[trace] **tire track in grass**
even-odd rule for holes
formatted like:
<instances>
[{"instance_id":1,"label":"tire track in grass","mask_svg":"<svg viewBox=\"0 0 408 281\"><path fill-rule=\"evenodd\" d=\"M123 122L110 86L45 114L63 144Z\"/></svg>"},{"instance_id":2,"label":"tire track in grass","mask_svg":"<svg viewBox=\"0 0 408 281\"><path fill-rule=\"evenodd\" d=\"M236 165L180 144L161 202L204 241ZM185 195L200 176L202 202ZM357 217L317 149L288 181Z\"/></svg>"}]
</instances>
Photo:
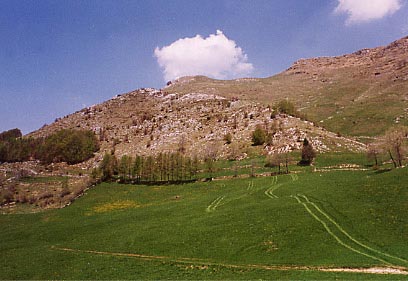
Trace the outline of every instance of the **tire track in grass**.
<instances>
[{"instance_id":1,"label":"tire track in grass","mask_svg":"<svg viewBox=\"0 0 408 281\"><path fill-rule=\"evenodd\" d=\"M361 251L351 246L342 240L331 230L326 222L325 222L320 218L308 207L306 203L302 202L298 196L290 196L296 199L299 204L303 205L307 212L316 220L322 224L328 234L332 236L339 244L352 251L356 253L370 258L381 262L390 266L394 265L383 259Z\"/></svg>"},{"instance_id":2,"label":"tire track in grass","mask_svg":"<svg viewBox=\"0 0 408 281\"><path fill-rule=\"evenodd\" d=\"M249 193L246 193L240 196L231 198L228 200L224 200L226 196L220 196L218 197L207 206L206 211L207 212L212 212L216 210L216 208L217 208L230 202L236 200L246 197L251 194L255 191L257 191L254 186L254 182L251 180L248 184L247 191L249 191ZM224 184L220 186L225 188L225 184Z\"/></svg>"},{"instance_id":3,"label":"tire track in grass","mask_svg":"<svg viewBox=\"0 0 408 281\"><path fill-rule=\"evenodd\" d=\"M211 212L215 211L218 206L220 206L221 202L224 200L225 196L220 196L217 198L212 202L210 204L206 209L207 212Z\"/></svg>"},{"instance_id":4,"label":"tire track in grass","mask_svg":"<svg viewBox=\"0 0 408 281\"><path fill-rule=\"evenodd\" d=\"M332 224L336 226L337 229L341 232L348 238L355 243L366 249L381 255L383 255L389 258L397 260L406 264L408 264L408 261L399 257L394 256L380 251L370 247L364 244L353 237L347 232L333 219L313 202L309 200L309 198L304 195L300 194L299 195L299 196L305 199L307 204L308 203L313 206L316 210L328 219Z\"/></svg>"},{"instance_id":5,"label":"tire track in grass","mask_svg":"<svg viewBox=\"0 0 408 281\"><path fill-rule=\"evenodd\" d=\"M248 184L247 190L250 191L252 191L254 187L254 182L252 181L251 180Z\"/></svg>"},{"instance_id":6,"label":"tire track in grass","mask_svg":"<svg viewBox=\"0 0 408 281\"><path fill-rule=\"evenodd\" d=\"M265 195L272 199L275 199L280 198L273 192L275 191L284 184L277 184L278 180L278 177L276 176L274 176L272 182L272 186L267 189L264 193L265 193ZM294 174L289 174L293 182L296 181L298 181L298 175Z\"/></svg>"},{"instance_id":7,"label":"tire track in grass","mask_svg":"<svg viewBox=\"0 0 408 281\"><path fill-rule=\"evenodd\" d=\"M284 184L279 184L274 186L273 186L268 189L265 191L265 195L272 199L275 199L280 198L278 196L273 193L276 190Z\"/></svg>"},{"instance_id":8,"label":"tire track in grass","mask_svg":"<svg viewBox=\"0 0 408 281\"><path fill-rule=\"evenodd\" d=\"M298 175L296 174L290 174L290 175L292 179L292 181L297 181L298 179Z\"/></svg>"},{"instance_id":9,"label":"tire track in grass","mask_svg":"<svg viewBox=\"0 0 408 281\"><path fill-rule=\"evenodd\" d=\"M282 186L282 184L278 184L277 186L278 178L279 177L275 176L272 179L272 186L265 190L264 194L268 197L272 199L275 199L280 198L272 192L276 191L275 190L281 186Z\"/></svg>"},{"instance_id":10,"label":"tire track in grass","mask_svg":"<svg viewBox=\"0 0 408 281\"><path fill-rule=\"evenodd\" d=\"M66 252L109 256L113 257L132 258L150 261L157 260L163 262L168 262L184 264L189 264L205 266L217 266L226 268L241 269L254 269L267 270L290 271L294 270L305 271L333 271L338 272L349 271L370 274L387 274L408 275L408 273L405 269L388 267L390 268L336 268L324 267L303 266L287 265L275 265L253 264L233 264L223 263L197 258L191 258L163 256L145 255L146 254L128 253L113 252L90 250L83 250L70 248L51 246L50 250Z\"/></svg>"}]
</instances>

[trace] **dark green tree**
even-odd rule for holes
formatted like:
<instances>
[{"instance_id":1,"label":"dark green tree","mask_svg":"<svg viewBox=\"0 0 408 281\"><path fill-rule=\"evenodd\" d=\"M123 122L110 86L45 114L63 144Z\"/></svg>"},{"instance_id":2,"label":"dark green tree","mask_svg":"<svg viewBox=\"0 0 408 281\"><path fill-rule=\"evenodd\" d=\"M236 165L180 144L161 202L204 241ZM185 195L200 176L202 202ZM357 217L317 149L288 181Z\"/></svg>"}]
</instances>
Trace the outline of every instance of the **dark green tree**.
<instances>
[{"instance_id":1,"label":"dark green tree","mask_svg":"<svg viewBox=\"0 0 408 281\"><path fill-rule=\"evenodd\" d=\"M305 165L307 166L312 164L316 156L316 153L311 143L305 138L303 142L303 146L301 156L301 161L298 163L301 165Z\"/></svg>"}]
</instances>

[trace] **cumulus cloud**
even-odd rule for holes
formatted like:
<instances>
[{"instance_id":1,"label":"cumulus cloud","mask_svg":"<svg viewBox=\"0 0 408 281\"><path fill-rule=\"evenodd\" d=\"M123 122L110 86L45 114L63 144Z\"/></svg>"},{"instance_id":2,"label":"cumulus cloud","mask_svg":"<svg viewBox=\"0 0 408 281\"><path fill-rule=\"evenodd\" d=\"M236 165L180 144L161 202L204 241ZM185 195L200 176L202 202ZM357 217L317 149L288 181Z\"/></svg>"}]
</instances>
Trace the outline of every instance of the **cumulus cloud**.
<instances>
[{"instance_id":1,"label":"cumulus cloud","mask_svg":"<svg viewBox=\"0 0 408 281\"><path fill-rule=\"evenodd\" d=\"M236 45L235 41L227 38L222 31L217 30L216 34L212 34L205 38L199 35L191 38L187 38L179 39L167 46L161 48L157 47L154 52L154 55L157 59L158 63L163 70L164 78L167 81L184 76L197 75L203 75L220 79L230 79L240 77L247 75L253 71L253 65L248 62L247 56L240 47Z\"/></svg>"},{"instance_id":2,"label":"cumulus cloud","mask_svg":"<svg viewBox=\"0 0 408 281\"><path fill-rule=\"evenodd\" d=\"M346 22L347 25L349 25L367 22L378 19L380 19L388 15L391 15L400 9L402 5L400 0L338 0L338 4L335 9L335 13L344 13L348 15Z\"/></svg>"}]
</instances>

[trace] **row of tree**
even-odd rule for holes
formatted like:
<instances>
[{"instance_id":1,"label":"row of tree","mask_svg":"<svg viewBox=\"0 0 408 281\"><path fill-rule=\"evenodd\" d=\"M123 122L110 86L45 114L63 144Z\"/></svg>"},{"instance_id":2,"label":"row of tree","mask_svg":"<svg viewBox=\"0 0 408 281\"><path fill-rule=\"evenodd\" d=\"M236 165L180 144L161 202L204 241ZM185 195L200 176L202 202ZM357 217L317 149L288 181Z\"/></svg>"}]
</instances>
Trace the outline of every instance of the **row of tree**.
<instances>
[{"instance_id":1,"label":"row of tree","mask_svg":"<svg viewBox=\"0 0 408 281\"><path fill-rule=\"evenodd\" d=\"M386 132L385 135L380 138L376 141L368 145L368 157L374 161L374 166L377 167L382 164L385 158L388 158L392 163L395 168L403 166L403 161L407 154L408 128L400 126L402 127L395 127Z\"/></svg>"},{"instance_id":2,"label":"row of tree","mask_svg":"<svg viewBox=\"0 0 408 281\"><path fill-rule=\"evenodd\" d=\"M31 160L39 160L47 164L55 162L66 162L69 164L74 164L82 162L94 156L94 152L99 151L99 142L92 131L65 129L43 138L21 138L21 131L18 135L16 131L9 133L9 131L2 133L3 138L0 141L0 162L19 162Z\"/></svg>"},{"instance_id":3,"label":"row of tree","mask_svg":"<svg viewBox=\"0 0 408 281\"><path fill-rule=\"evenodd\" d=\"M138 155L135 157L125 155L118 159L111 153L105 154L99 167L95 172L94 176L99 178L103 181L109 181L117 179L126 183L134 183L149 182L153 183L166 182L182 182L196 179L199 167L199 161L197 157L190 158L179 152L173 153L160 153L155 156L144 156Z\"/></svg>"}]
</instances>

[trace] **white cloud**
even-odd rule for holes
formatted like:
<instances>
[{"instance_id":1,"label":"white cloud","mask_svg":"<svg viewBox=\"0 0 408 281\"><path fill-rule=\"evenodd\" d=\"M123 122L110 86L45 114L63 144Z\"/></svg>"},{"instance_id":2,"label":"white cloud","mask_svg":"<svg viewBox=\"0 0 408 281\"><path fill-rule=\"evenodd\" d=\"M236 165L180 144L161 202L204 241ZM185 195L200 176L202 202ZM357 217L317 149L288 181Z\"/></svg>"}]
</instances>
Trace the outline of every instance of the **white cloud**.
<instances>
[{"instance_id":1,"label":"white cloud","mask_svg":"<svg viewBox=\"0 0 408 281\"><path fill-rule=\"evenodd\" d=\"M378 19L380 19L388 15L391 15L400 9L402 5L400 0L338 0L338 5L335 10L336 13L347 13L348 17L345 24L349 25L367 22Z\"/></svg>"},{"instance_id":2,"label":"white cloud","mask_svg":"<svg viewBox=\"0 0 408 281\"><path fill-rule=\"evenodd\" d=\"M253 71L253 65L249 63L246 55L241 48L236 45L235 41L229 39L218 29L216 34L212 34L205 38L198 35L194 37L179 39L167 46L161 48L157 47L154 52L154 54L160 66L163 70L164 77L166 81L172 80L179 77L194 75L203 75L220 79L228 79L240 77L247 75Z\"/></svg>"}]
</instances>

